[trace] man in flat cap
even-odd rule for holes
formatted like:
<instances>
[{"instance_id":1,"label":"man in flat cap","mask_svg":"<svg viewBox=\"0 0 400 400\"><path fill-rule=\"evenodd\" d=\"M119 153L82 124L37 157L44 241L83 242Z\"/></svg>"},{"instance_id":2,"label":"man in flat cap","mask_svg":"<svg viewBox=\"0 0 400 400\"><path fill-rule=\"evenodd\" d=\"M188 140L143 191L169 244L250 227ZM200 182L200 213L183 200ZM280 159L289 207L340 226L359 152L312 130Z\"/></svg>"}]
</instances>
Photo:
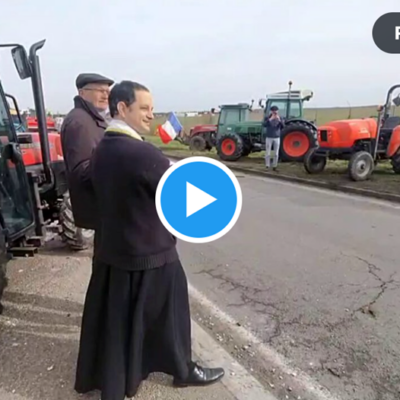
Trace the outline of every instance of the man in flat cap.
<instances>
[{"instance_id":1,"label":"man in flat cap","mask_svg":"<svg viewBox=\"0 0 400 400\"><path fill-rule=\"evenodd\" d=\"M92 189L89 172L90 158L94 149L103 137L107 124L103 116L108 108L108 99L110 87L115 81L101 75L92 73L83 73L76 78L76 86L79 94L74 98L74 107L65 118L61 130L61 138L73 214L76 227L95 231L97 218L94 195ZM79 250L86 248L82 235L77 235L75 247Z\"/></svg>"}]
</instances>

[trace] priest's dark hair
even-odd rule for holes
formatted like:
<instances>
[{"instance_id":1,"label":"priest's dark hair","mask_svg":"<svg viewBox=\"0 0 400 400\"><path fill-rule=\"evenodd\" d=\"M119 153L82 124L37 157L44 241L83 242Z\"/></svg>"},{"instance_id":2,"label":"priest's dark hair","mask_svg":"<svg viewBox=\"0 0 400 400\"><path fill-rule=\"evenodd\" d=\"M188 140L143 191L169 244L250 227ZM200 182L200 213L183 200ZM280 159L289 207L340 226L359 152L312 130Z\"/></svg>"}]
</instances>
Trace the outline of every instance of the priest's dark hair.
<instances>
[{"instance_id":1,"label":"priest's dark hair","mask_svg":"<svg viewBox=\"0 0 400 400\"><path fill-rule=\"evenodd\" d=\"M128 107L136 101L136 91L145 91L149 92L148 88L141 84L133 81L124 80L119 83L115 84L111 90L109 96L109 107L110 115L113 119L118 113L118 109L117 107L119 102L124 102Z\"/></svg>"}]
</instances>

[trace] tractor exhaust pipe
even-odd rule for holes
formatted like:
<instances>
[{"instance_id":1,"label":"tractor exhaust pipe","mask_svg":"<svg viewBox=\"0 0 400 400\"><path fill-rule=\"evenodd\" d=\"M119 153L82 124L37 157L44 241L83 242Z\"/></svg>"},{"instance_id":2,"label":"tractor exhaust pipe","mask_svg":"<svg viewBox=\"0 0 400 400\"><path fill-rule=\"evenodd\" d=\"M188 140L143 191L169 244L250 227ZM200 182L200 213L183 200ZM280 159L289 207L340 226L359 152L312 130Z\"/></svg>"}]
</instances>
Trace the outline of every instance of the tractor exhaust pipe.
<instances>
[{"instance_id":1,"label":"tractor exhaust pipe","mask_svg":"<svg viewBox=\"0 0 400 400\"><path fill-rule=\"evenodd\" d=\"M46 183L51 185L53 182L53 177L50 163L51 161L49 143L48 139L47 120L45 108L42 82L41 75L39 58L36 53L45 45L45 40L36 43L31 46L29 54L29 59L32 70L32 76L31 76L34 99L37 116L40 140L43 165Z\"/></svg>"},{"instance_id":2,"label":"tractor exhaust pipe","mask_svg":"<svg viewBox=\"0 0 400 400\"><path fill-rule=\"evenodd\" d=\"M290 112L291 112L290 108L291 102L290 103L291 97L291 93L292 81L289 81L288 86L289 84L289 88L287 102L287 113L286 118L289 119L290 117Z\"/></svg>"}]
</instances>

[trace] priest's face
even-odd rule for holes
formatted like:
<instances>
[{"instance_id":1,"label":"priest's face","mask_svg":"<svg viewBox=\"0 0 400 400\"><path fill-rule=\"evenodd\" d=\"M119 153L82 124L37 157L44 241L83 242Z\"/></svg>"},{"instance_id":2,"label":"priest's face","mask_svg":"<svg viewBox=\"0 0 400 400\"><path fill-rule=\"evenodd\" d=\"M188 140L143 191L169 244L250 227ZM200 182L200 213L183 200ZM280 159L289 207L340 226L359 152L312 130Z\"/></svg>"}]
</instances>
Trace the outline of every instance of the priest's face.
<instances>
[{"instance_id":1,"label":"priest's face","mask_svg":"<svg viewBox=\"0 0 400 400\"><path fill-rule=\"evenodd\" d=\"M124 119L127 124L137 132L140 134L146 134L150 133L151 127L151 123L154 118L153 111L153 99L151 93L144 90L138 90L135 94L136 99L134 103L129 106L124 114Z\"/></svg>"}]
</instances>

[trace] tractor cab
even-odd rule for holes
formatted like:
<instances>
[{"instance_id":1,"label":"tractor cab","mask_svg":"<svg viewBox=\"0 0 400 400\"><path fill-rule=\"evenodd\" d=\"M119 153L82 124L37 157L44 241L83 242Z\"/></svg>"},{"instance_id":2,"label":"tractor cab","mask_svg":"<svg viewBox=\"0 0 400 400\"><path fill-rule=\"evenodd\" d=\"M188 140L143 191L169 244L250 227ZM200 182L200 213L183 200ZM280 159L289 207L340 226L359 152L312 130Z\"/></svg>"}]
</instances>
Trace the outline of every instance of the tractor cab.
<instances>
[{"instance_id":1,"label":"tractor cab","mask_svg":"<svg viewBox=\"0 0 400 400\"><path fill-rule=\"evenodd\" d=\"M4 239L5 235L9 241L15 241L25 235L35 227L34 209L30 195L29 184L23 161L19 149L15 122L0 81L0 244ZM0 265L5 262L4 258L5 254L0 248ZM1 281L0 283L0 292L1 290Z\"/></svg>"},{"instance_id":2,"label":"tractor cab","mask_svg":"<svg viewBox=\"0 0 400 400\"><path fill-rule=\"evenodd\" d=\"M217 125L217 140L222 136L228 132L234 130L236 125L243 122L250 120L250 113L252 109L252 105L245 103L237 103L239 104L223 105L220 106L220 112Z\"/></svg>"},{"instance_id":3,"label":"tractor cab","mask_svg":"<svg viewBox=\"0 0 400 400\"><path fill-rule=\"evenodd\" d=\"M313 92L309 90L301 90L293 91L289 90L272 94L266 96L265 105L263 105L263 100L260 100L260 105L264 110L264 117L269 115L271 107L276 106L279 108L279 113L285 120L296 119L302 119L304 115L303 103L310 100L313 96Z\"/></svg>"}]
</instances>

